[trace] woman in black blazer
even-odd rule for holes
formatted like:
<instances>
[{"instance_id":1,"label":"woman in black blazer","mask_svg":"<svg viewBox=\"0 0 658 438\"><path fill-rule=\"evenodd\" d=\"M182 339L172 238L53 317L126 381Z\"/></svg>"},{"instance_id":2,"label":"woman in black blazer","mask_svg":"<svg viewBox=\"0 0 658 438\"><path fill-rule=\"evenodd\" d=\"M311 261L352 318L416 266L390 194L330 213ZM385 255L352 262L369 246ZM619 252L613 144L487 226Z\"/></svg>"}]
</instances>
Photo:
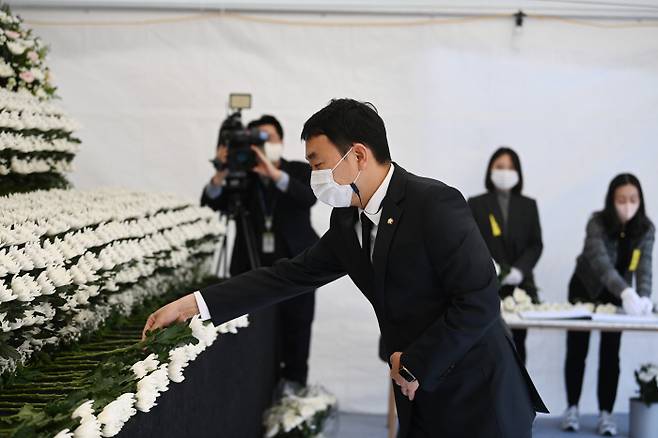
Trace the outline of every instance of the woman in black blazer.
<instances>
[{"instance_id":1,"label":"woman in black blazer","mask_svg":"<svg viewBox=\"0 0 658 438\"><path fill-rule=\"evenodd\" d=\"M500 293L501 298L511 295L517 287L525 290L534 302L538 302L537 288L534 281L533 270L542 252L543 247L538 210L535 200L522 195L523 177L519 157L515 151L506 147L500 147L492 156L488 165L485 180L486 193L469 199L468 201L476 221L493 258L500 267L503 275ZM526 359L525 341L527 330L516 329L512 331L517 351L525 363Z\"/></svg>"}]
</instances>

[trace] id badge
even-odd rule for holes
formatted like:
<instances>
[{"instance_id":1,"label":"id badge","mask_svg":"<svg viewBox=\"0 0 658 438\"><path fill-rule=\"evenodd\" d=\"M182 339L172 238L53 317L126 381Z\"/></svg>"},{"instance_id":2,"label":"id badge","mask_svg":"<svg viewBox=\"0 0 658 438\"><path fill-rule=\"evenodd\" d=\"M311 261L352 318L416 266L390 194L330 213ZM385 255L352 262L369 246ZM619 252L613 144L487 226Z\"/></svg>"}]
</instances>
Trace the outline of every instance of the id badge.
<instances>
[{"instance_id":1,"label":"id badge","mask_svg":"<svg viewBox=\"0 0 658 438\"><path fill-rule=\"evenodd\" d=\"M269 254L274 253L275 249L275 240L274 233L268 231L263 233L262 238L262 250L264 254Z\"/></svg>"}]
</instances>

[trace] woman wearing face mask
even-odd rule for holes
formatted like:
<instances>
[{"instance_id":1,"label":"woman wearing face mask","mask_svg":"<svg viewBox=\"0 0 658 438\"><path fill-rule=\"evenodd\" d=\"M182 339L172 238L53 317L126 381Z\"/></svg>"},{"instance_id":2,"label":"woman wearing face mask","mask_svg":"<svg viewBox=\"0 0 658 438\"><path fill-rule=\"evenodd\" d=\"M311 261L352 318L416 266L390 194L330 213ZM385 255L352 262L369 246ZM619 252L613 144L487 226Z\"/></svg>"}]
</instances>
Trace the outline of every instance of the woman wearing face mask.
<instances>
[{"instance_id":1,"label":"woman wearing face mask","mask_svg":"<svg viewBox=\"0 0 658 438\"><path fill-rule=\"evenodd\" d=\"M636 177L630 174L621 174L613 179L608 189L604 209L592 215L587 225L583 252L578 256L576 268L569 285L569 302L611 303L622 308L628 315L640 315L651 314L653 305L650 299L652 278L652 256L655 228L646 215L643 195L640 183ZM617 434L617 427L611 415L616 396L619 371L620 332L602 332L599 355L598 388L597 392L600 412L598 431L600 435L613 436ZM589 332L567 332L567 353L565 365L565 377L568 401L568 407L563 420L563 429L573 431L579 430L578 408L589 342Z\"/></svg>"},{"instance_id":2,"label":"woman wearing face mask","mask_svg":"<svg viewBox=\"0 0 658 438\"><path fill-rule=\"evenodd\" d=\"M522 195L523 179L519 157L513 149L502 147L495 151L489 162L485 179L486 193L469 199L468 203L495 262L500 266L502 278L500 292L501 298L511 295L517 287L523 289L537 303L537 288L534 281L533 270L542 252L543 246L538 211L535 200ZM516 329L512 331L517 351L525 364L526 358L525 342L527 330Z\"/></svg>"}]
</instances>

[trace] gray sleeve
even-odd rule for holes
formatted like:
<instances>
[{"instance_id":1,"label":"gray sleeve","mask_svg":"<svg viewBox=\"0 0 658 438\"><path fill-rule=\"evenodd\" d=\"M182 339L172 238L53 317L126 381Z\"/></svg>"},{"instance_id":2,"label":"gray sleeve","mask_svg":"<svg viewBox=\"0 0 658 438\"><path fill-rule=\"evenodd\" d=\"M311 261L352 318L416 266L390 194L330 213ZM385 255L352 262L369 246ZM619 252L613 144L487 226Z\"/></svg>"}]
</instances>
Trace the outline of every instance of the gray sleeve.
<instances>
[{"instance_id":1,"label":"gray sleeve","mask_svg":"<svg viewBox=\"0 0 658 438\"><path fill-rule=\"evenodd\" d=\"M625 279L619 273L610 257L605 244L606 235L603 227L596 218L592 218L588 223L586 233L585 245L583 254L594 272L604 286L613 294L619 297L626 288L630 287Z\"/></svg>"},{"instance_id":2,"label":"gray sleeve","mask_svg":"<svg viewBox=\"0 0 658 438\"><path fill-rule=\"evenodd\" d=\"M285 192L288 190L290 179L290 177L288 173L284 171L281 171L281 176L280 180L276 182L276 186L280 191Z\"/></svg>"},{"instance_id":3,"label":"gray sleeve","mask_svg":"<svg viewBox=\"0 0 658 438\"><path fill-rule=\"evenodd\" d=\"M223 186L222 185L216 186L209 182L205 187L205 194L211 199L215 199L222 195L223 190Z\"/></svg>"},{"instance_id":4,"label":"gray sleeve","mask_svg":"<svg viewBox=\"0 0 658 438\"><path fill-rule=\"evenodd\" d=\"M655 229L652 227L648 232L640 248L641 252L641 255L636 274L636 279L637 291L640 296L645 296L650 297L652 292L652 254L655 238Z\"/></svg>"}]
</instances>

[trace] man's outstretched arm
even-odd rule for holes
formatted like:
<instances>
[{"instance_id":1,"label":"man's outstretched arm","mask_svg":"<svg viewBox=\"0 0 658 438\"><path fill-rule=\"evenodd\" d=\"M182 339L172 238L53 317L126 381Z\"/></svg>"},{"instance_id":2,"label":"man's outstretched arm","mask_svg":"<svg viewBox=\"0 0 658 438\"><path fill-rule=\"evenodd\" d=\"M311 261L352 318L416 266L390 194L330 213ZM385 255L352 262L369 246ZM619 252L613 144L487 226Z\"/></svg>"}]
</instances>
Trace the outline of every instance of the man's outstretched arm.
<instances>
[{"instance_id":1,"label":"man's outstretched arm","mask_svg":"<svg viewBox=\"0 0 658 438\"><path fill-rule=\"evenodd\" d=\"M277 262L271 267L258 268L204 289L200 291L204 301L207 305L213 323L220 324L246 314L313 290L344 275L345 271L328 243L335 231L330 229L317 243L292 259L283 259ZM194 294L191 293L164 306L149 316L143 330L143 338L150 331L186 320L200 312Z\"/></svg>"}]
</instances>

